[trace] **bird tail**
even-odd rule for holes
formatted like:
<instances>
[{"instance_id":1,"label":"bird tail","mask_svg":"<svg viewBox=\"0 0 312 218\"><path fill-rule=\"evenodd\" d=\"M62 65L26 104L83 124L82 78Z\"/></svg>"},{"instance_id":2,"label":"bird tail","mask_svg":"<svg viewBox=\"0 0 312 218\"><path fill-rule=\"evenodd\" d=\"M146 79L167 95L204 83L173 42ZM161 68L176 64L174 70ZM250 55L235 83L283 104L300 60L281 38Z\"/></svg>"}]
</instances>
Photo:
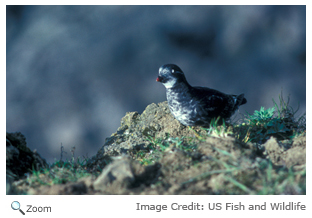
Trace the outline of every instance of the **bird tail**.
<instances>
[{"instance_id":1,"label":"bird tail","mask_svg":"<svg viewBox=\"0 0 312 218\"><path fill-rule=\"evenodd\" d=\"M237 102L236 100L236 105L239 106L247 103L247 101L245 97L244 99L244 94L239 94L241 95L236 96Z\"/></svg>"}]
</instances>

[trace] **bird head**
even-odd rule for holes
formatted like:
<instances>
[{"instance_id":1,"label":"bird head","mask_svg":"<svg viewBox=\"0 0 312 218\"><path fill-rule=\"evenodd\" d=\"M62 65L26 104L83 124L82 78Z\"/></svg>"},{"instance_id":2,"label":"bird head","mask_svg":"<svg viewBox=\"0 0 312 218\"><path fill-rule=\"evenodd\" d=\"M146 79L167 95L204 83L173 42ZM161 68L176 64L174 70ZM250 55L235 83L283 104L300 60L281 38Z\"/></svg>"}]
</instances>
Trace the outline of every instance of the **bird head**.
<instances>
[{"instance_id":1,"label":"bird head","mask_svg":"<svg viewBox=\"0 0 312 218\"><path fill-rule=\"evenodd\" d=\"M177 65L171 64L167 64L162 66L159 68L159 75L156 80L157 82L161 82L167 88L172 88L176 86L178 84L184 83L188 84L186 80L185 76L183 72Z\"/></svg>"}]
</instances>

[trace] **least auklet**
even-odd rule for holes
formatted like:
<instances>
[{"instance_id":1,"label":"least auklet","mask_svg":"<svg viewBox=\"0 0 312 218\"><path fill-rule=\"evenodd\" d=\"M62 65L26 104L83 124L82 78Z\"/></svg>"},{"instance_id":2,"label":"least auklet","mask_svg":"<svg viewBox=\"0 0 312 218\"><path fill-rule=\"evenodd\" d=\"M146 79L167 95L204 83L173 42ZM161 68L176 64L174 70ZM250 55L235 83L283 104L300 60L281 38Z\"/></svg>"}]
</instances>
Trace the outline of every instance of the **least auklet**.
<instances>
[{"instance_id":1,"label":"least auklet","mask_svg":"<svg viewBox=\"0 0 312 218\"><path fill-rule=\"evenodd\" d=\"M228 95L216 90L205 87L193 87L188 83L182 70L177 65L171 64L167 64L159 67L159 75L155 81L160 82L165 86L167 99L170 110L174 117L181 123L186 126L199 126L208 127L212 119L219 117L228 120L233 115L240 105L244 104L248 101L244 98L244 94L236 95Z\"/></svg>"}]
</instances>

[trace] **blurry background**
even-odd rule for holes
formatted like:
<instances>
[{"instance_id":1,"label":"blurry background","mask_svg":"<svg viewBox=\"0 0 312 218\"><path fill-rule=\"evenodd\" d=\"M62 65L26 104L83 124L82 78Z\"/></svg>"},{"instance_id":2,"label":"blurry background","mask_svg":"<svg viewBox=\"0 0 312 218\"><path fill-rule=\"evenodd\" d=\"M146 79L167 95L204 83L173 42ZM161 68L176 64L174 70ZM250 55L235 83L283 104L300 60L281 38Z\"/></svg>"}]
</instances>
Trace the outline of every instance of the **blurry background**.
<instances>
[{"instance_id":1,"label":"blurry background","mask_svg":"<svg viewBox=\"0 0 312 218\"><path fill-rule=\"evenodd\" d=\"M21 131L25 136L29 147L36 150L50 163L59 158L61 143L67 152L67 158L70 158L70 148L76 146L75 156L93 156L105 141L120 125L120 121L126 112L133 111L143 112L148 104L166 101L165 90L163 85L155 81L158 75L158 68L163 64L174 63L181 67L191 85L206 86L231 94L245 93L248 103L240 108L240 113L251 112L262 107L273 107L272 97L277 102L282 89L285 100L290 93L291 105L295 110L300 102L299 116L305 112L306 96L306 6L300 6L7 6L6 56L6 122L7 132Z\"/></svg>"}]
</instances>

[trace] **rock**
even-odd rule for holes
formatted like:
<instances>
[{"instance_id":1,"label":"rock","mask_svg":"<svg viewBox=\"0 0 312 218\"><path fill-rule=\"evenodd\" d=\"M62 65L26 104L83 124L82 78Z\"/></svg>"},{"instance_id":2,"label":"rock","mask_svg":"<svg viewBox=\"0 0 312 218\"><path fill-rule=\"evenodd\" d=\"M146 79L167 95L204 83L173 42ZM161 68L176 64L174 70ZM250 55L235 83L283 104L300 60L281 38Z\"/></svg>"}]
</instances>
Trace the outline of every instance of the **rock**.
<instances>
[{"instance_id":1,"label":"rock","mask_svg":"<svg viewBox=\"0 0 312 218\"><path fill-rule=\"evenodd\" d=\"M137 162L126 156L122 156L117 158L110 164L104 168L100 176L94 181L93 185L94 191L101 191L108 194L114 193L115 194L126 194L123 192L128 191L132 188L135 188L141 186L149 185L155 181L156 181L160 173L159 168L160 170L160 164L156 164L149 166L143 166Z\"/></svg>"},{"instance_id":2,"label":"rock","mask_svg":"<svg viewBox=\"0 0 312 218\"><path fill-rule=\"evenodd\" d=\"M6 133L6 165L7 193L11 193L10 187L12 182L20 179L26 176L27 173L31 173L33 170L37 170L47 168L48 164L46 162L36 151L32 151L27 147L26 140L25 136L19 132L14 133Z\"/></svg>"},{"instance_id":3,"label":"rock","mask_svg":"<svg viewBox=\"0 0 312 218\"><path fill-rule=\"evenodd\" d=\"M294 138L292 145L292 147L298 147L296 146L306 147L306 136L301 136Z\"/></svg>"},{"instance_id":4,"label":"rock","mask_svg":"<svg viewBox=\"0 0 312 218\"><path fill-rule=\"evenodd\" d=\"M306 163L306 138L305 136L301 136L296 138L295 138L290 148L288 150L284 147L279 145L278 141L273 137L270 138L263 146L265 149L265 153L270 160L276 165L285 166L288 168L299 165L305 165Z\"/></svg>"},{"instance_id":5,"label":"rock","mask_svg":"<svg viewBox=\"0 0 312 218\"><path fill-rule=\"evenodd\" d=\"M278 165L281 164L281 156L284 150L283 148L279 146L278 142L275 137L270 137L270 139L262 146L265 148L265 152L264 152L267 156L272 162L273 163Z\"/></svg>"},{"instance_id":6,"label":"rock","mask_svg":"<svg viewBox=\"0 0 312 218\"><path fill-rule=\"evenodd\" d=\"M126 188L130 186L134 181L134 177L130 159L126 158L120 158L122 159L117 159L114 161L104 169L100 176L94 181L93 186L95 190L100 191L104 191L108 188L113 189L117 189Z\"/></svg>"},{"instance_id":7,"label":"rock","mask_svg":"<svg viewBox=\"0 0 312 218\"><path fill-rule=\"evenodd\" d=\"M86 194L87 192L87 187L85 183L83 182L78 182L74 183L69 183L64 185L62 184L58 184L50 186L41 186L38 188L37 189L31 188L30 189L27 193L27 194L34 195L40 194L41 195L79 195Z\"/></svg>"},{"instance_id":8,"label":"rock","mask_svg":"<svg viewBox=\"0 0 312 218\"><path fill-rule=\"evenodd\" d=\"M87 172L83 178L72 180L75 176L70 168L62 170L60 175L53 173L53 167L49 168L49 173L37 175L31 175L26 179L22 179L11 184L7 182L7 188L16 188L16 194L169 194L267 194L306 194L305 184L306 140L305 136L300 136L290 140L280 141L273 137L263 144L244 143L230 134L211 134L212 130L208 131L199 127L191 129L180 124L171 114L166 102L148 105L145 111L141 114L134 112L129 112L121 120L121 126L107 139L96 155L87 161L85 168ZM27 162L35 161L35 166L45 166L45 162L27 148L25 138L22 134L16 133L7 137L7 165L9 160L15 160L18 167L23 166L24 162L19 163L20 156L26 152ZM19 171L13 167L7 167L7 174L13 178L25 171L26 167ZM50 180L50 172L58 177L58 184ZM39 182L31 178L40 177ZM71 180L67 179L70 174Z\"/></svg>"},{"instance_id":9,"label":"rock","mask_svg":"<svg viewBox=\"0 0 312 218\"><path fill-rule=\"evenodd\" d=\"M194 137L194 131L193 131L179 123L171 114L168 106L167 101L156 104L154 103L147 106L143 113L139 114L136 112L128 112L121 120L121 126L117 130L117 131L107 138L103 146L92 159L89 163L100 165L102 169L106 165L102 163L105 162L112 156L118 156L124 154L128 154L129 151L146 149L150 143L148 139L149 137L154 138L163 138L169 135L172 137L177 137L186 136ZM193 128L199 133L204 130L197 127Z\"/></svg>"},{"instance_id":10,"label":"rock","mask_svg":"<svg viewBox=\"0 0 312 218\"><path fill-rule=\"evenodd\" d=\"M305 165L306 163L306 138L305 136L301 136L296 138L295 138L293 142L292 147L285 152L285 161L286 165L288 168L294 166Z\"/></svg>"}]
</instances>

